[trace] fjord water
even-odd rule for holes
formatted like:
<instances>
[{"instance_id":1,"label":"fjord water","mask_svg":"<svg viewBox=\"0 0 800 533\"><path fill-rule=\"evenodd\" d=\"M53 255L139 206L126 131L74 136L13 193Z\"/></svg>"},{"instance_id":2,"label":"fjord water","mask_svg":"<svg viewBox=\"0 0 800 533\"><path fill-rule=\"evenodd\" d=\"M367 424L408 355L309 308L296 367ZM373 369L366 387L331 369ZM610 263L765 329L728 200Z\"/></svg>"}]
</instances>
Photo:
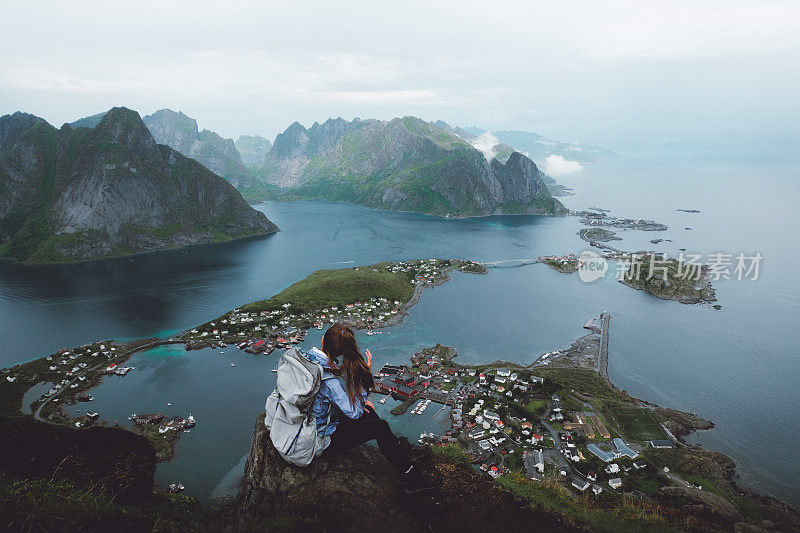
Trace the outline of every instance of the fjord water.
<instances>
[{"instance_id":1,"label":"fjord water","mask_svg":"<svg viewBox=\"0 0 800 533\"><path fill-rule=\"evenodd\" d=\"M526 363L542 353L567 346L581 334L585 319L607 309L612 314L609 371L612 381L635 396L668 407L692 411L718 424L714 430L698 433L689 440L734 456L746 483L800 506L800 495L795 483L800 467L790 452L800 431L798 380L800 376L800 285L795 274L800 255L790 234L800 193L798 166L763 162L737 165L626 163L585 168L582 173L560 179L578 192L563 201L570 208L602 207L619 216L654 219L670 226L664 233L625 231L613 246L624 249L655 249L677 255L679 247L698 253L763 254L758 281L721 280L714 283L722 310L665 302L626 287L609 278L589 284L539 265L491 269L487 276L457 274L445 285L427 290L403 324L359 341L373 352L377 363L404 361L419 348L440 342L457 347L461 363L486 362L501 359ZM0 263L0 364L6 366L97 339L129 339L168 334L194 326L246 302L269 296L318 269L413 258L460 257L481 260L533 258L543 254L579 252L588 248L575 234L582 227L574 217L502 216L453 220L319 202L267 203L259 206L283 231L267 238L74 265L25 266ZM179 347L164 347L135 356L129 364L137 368L125 378L110 377L94 391L93 407L106 419L126 423L129 413L159 411L197 418L199 426L178 443L176 460L158 466L158 480L184 482L190 495L208 499L229 471L236 471L248 449L255 419L274 380L271 370L278 355L252 356L234 349L187 352ZM422 417L391 418L391 424L410 437L443 427L432 406ZM677 208L700 209L700 215L677 212ZM320 335L314 330L305 345L317 343ZM648 242L653 238L673 239L657 246Z\"/></svg>"}]
</instances>

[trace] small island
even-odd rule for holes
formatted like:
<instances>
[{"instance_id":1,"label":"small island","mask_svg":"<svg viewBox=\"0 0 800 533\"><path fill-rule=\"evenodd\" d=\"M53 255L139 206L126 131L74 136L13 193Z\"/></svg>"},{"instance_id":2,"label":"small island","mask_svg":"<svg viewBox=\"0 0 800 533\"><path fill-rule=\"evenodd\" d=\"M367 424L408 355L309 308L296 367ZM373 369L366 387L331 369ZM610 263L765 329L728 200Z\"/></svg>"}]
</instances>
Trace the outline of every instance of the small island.
<instances>
[{"instance_id":1,"label":"small island","mask_svg":"<svg viewBox=\"0 0 800 533\"><path fill-rule=\"evenodd\" d=\"M618 240L622 240L621 238L616 236L616 232L602 228L583 228L577 233L584 241L591 242L606 242Z\"/></svg>"},{"instance_id":2,"label":"small island","mask_svg":"<svg viewBox=\"0 0 800 533\"><path fill-rule=\"evenodd\" d=\"M578 258L573 254L565 254L567 255L555 256L542 256L538 257L536 262L545 264L558 272L568 274L577 271L579 264Z\"/></svg>"},{"instance_id":3,"label":"small island","mask_svg":"<svg viewBox=\"0 0 800 533\"><path fill-rule=\"evenodd\" d=\"M618 281L629 287L646 292L661 299L675 301L685 304L712 303L717 301L710 279L710 271L707 265L690 264L661 255L643 251L635 252L627 252L604 246L601 259L620 262L625 269ZM583 255L577 257L573 254L541 256L536 260L563 274L570 274L580 270L586 260ZM714 309L719 310L722 306L714 305ZM592 246L599 246L593 241Z\"/></svg>"},{"instance_id":4,"label":"small island","mask_svg":"<svg viewBox=\"0 0 800 533\"><path fill-rule=\"evenodd\" d=\"M663 256L652 256L648 254L632 254L621 258L630 261L630 265L620 282L638 290L643 290L654 296L666 300L671 300L686 304L708 303L716 301L715 291L711 285L708 265L687 264L676 259L670 259Z\"/></svg>"},{"instance_id":5,"label":"small island","mask_svg":"<svg viewBox=\"0 0 800 533\"><path fill-rule=\"evenodd\" d=\"M594 227L603 226L621 229L629 229L645 231L664 231L668 229L666 225L650 220L615 217L610 217L607 211L596 212L591 211L572 212L573 215L580 217L580 223Z\"/></svg>"}]
</instances>

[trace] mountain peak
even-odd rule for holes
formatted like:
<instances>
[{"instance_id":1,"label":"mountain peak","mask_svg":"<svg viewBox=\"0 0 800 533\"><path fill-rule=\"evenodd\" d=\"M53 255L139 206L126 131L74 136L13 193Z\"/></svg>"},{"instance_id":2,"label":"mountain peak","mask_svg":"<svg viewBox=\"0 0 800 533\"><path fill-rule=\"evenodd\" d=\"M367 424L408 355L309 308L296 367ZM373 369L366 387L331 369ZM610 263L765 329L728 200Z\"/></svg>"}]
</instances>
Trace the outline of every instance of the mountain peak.
<instances>
[{"instance_id":1,"label":"mountain peak","mask_svg":"<svg viewBox=\"0 0 800 533\"><path fill-rule=\"evenodd\" d=\"M120 144L129 149L153 149L157 146L154 138L142 120L138 112L124 107L113 107L105 114L93 131L96 138L106 139L114 144Z\"/></svg>"}]
</instances>

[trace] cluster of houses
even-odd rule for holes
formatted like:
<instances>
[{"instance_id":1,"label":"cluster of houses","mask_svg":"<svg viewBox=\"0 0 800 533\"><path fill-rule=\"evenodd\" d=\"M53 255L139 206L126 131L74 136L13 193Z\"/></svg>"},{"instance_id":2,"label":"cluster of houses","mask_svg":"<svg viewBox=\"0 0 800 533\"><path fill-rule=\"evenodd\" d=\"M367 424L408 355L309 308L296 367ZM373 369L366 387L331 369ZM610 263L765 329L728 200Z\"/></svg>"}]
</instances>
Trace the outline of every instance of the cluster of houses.
<instances>
[{"instance_id":1,"label":"cluster of houses","mask_svg":"<svg viewBox=\"0 0 800 533\"><path fill-rule=\"evenodd\" d=\"M566 268L577 269L579 260L578 257L570 253L571 254L560 255L540 256L537 258L537 262L560 266Z\"/></svg>"},{"instance_id":2,"label":"cluster of houses","mask_svg":"<svg viewBox=\"0 0 800 533\"><path fill-rule=\"evenodd\" d=\"M412 360L415 373L405 367L388 365L381 369L380 376L384 387L401 390L404 386L416 391L423 384L428 387L449 375L459 382L457 402L452 410L453 434L466 444L467 452L487 475L498 478L509 469L508 456L521 451L526 475L531 480L543 480L548 462L554 463L567 484L580 493L591 490L596 496L609 488L616 490L622 488L625 474L647 468L647 463L639 459L639 452L620 438L613 438L602 418L596 413L566 410L559 395L543 396L536 387L545 383L543 378L525 372L503 368L480 371L469 368L447 368L434 352L417 354ZM533 399L546 398L548 407L541 418L551 421L558 429L555 433L557 442L552 442L549 427L545 427L532 416L526 417L514 405L523 406ZM601 480L595 471L585 472L592 465L588 451L606 464ZM652 446L672 446L672 441L652 441Z\"/></svg>"},{"instance_id":3,"label":"cluster of houses","mask_svg":"<svg viewBox=\"0 0 800 533\"><path fill-rule=\"evenodd\" d=\"M253 312L247 312L236 308L219 321L219 325L213 322L191 330L187 338L202 339L206 338L217 339L236 337L261 336L259 332L291 327L302 329L312 326L322 329L325 324L332 324L338 321L361 324L368 327L384 325L400 313L403 302L382 297L373 297L368 300L355 302L314 310L292 311L292 303L284 303L280 308ZM437 259L397 262L385 268L390 272L408 274L413 285L432 284L445 275L447 269L452 266L454 262ZM367 268L378 271L375 267L356 267L356 269ZM456 261L455 266L463 266L461 262Z\"/></svg>"},{"instance_id":4,"label":"cluster of houses","mask_svg":"<svg viewBox=\"0 0 800 533\"><path fill-rule=\"evenodd\" d=\"M153 414L143 414L145 415L132 414L129 418L135 425L141 427L152 426L157 428L159 434L164 435L172 431L176 433L183 431L188 433L196 424L194 417L190 414L186 419L178 416L172 417L166 417L161 413L155 413Z\"/></svg>"},{"instance_id":5,"label":"cluster of houses","mask_svg":"<svg viewBox=\"0 0 800 533\"><path fill-rule=\"evenodd\" d=\"M101 364L96 360L111 359L116 355L116 347L100 342L96 342L70 350L62 349L55 354L45 357L48 371L43 375L36 375L29 377L32 382L45 380L53 382L52 386L40 399L44 400L58 394L63 390L69 390L77 393L79 388L87 381L87 371ZM10 376L6 379L10 382L16 381L16 376ZM131 368L126 368L120 375L127 373ZM52 402L58 402L56 397Z\"/></svg>"}]
</instances>

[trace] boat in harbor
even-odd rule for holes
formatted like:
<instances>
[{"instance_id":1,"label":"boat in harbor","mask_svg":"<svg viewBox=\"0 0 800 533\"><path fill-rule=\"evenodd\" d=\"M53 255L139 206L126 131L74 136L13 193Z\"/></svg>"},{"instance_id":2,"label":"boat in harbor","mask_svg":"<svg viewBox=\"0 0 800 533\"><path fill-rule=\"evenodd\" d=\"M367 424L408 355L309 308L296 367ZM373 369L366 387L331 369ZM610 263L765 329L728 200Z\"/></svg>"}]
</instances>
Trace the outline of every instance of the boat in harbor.
<instances>
[{"instance_id":1,"label":"boat in harbor","mask_svg":"<svg viewBox=\"0 0 800 533\"><path fill-rule=\"evenodd\" d=\"M385 404L388 399L388 395L386 395L378 402L381 404Z\"/></svg>"},{"instance_id":2,"label":"boat in harbor","mask_svg":"<svg viewBox=\"0 0 800 533\"><path fill-rule=\"evenodd\" d=\"M185 429L190 429L196 425L196 422L194 417L190 414L187 418L184 425Z\"/></svg>"},{"instance_id":3,"label":"boat in harbor","mask_svg":"<svg viewBox=\"0 0 800 533\"><path fill-rule=\"evenodd\" d=\"M423 432L418 440L419 444L436 444L439 440L438 436L432 433L427 433Z\"/></svg>"}]
</instances>

